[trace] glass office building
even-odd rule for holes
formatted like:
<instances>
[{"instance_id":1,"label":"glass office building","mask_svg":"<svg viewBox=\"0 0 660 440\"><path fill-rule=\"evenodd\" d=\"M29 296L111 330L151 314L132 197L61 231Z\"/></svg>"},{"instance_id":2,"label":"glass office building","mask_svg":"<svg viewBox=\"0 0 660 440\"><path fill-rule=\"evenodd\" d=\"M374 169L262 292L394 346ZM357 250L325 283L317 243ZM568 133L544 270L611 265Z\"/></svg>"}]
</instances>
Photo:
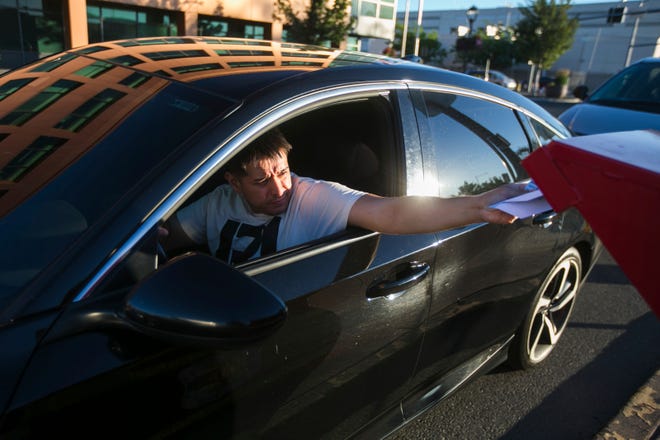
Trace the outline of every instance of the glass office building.
<instances>
[{"instance_id":1,"label":"glass office building","mask_svg":"<svg viewBox=\"0 0 660 440\"><path fill-rule=\"evenodd\" d=\"M281 23L273 20L274 5L271 0L246 1L242 0L224 0L220 3L214 0L201 0L193 2L164 2L157 0L130 0L115 2L99 0L0 0L0 72L11 69L56 52L85 44L119 39L160 36L165 37L192 35L202 36L235 37L281 41L287 41L286 27ZM352 0L351 12L357 19L353 30L345 41L345 48L358 49L360 38L370 37L394 39L396 0Z\"/></svg>"}]
</instances>

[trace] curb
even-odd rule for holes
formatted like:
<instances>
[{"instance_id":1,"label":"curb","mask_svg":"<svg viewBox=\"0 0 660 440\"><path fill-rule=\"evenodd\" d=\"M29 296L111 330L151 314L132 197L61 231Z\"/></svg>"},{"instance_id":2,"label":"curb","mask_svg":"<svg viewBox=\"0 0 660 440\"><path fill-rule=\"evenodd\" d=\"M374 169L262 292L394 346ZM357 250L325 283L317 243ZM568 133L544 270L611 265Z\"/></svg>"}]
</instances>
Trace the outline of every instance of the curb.
<instances>
[{"instance_id":1,"label":"curb","mask_svg":"<svg viewBox=\"0 0 660 440\"><path fill-rule=\"evenodd\" d=\"M583 102L583 101L577 98L573 97L557 98L552 98L543 96L525 95L526 94L522 95L529 99L538 103L548 102L553 103L575 104Z\"/></svg>"},{"instance_id":2,"label":"curb","mask_svg":"<svg viewBox=\"0 0 660 440\"><path fill-rule=\"evenodd\" d=\"M594 440L660 440L660 369L654 373L654 374L632 397L615 418L611 420L607 426L594 437Z\"/></svg>"}]
</instances>

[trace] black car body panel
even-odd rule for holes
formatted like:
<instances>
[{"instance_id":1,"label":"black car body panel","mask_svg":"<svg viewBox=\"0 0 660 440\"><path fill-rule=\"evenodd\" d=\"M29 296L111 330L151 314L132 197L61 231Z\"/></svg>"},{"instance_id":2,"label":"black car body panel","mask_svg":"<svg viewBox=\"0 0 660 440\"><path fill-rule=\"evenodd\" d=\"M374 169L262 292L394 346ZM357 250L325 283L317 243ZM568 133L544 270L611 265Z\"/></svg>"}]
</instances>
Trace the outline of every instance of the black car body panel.
<instances>
[{"instance_id":1,"label":"black car body panel","mask_svg":"<svg viewBox=\"0 0 660 440\"><path fill-rule=\"evenodd\" d=\"M354 229L232 267L218 262L197 249L165 261L158 248L158 226L180 207L223 182L222 166L241 148L269 128L278 125L294 145L289 163L296 174L331 180L384 196L413 194L470 195L501 183L526 180L519 159L552 138L569 135L564 126L534 103L507 89L460 74L384 57L272 42L191 37L102 43L56 55L0 77L0 149L9 158L0 164L1 211L0 340L5 352L0 370L0 438L27 438L60 433L70 436L204 438L208 437L335 438L384 436L476 374L502 361L546 274L566 248L577 247L587 273L600 250L600 243L577 212L545 213L504 226L478 224L432 234L386 235ZM36 106L37 99L47 99L49 106Z\"/></svg>"}]
</instances>

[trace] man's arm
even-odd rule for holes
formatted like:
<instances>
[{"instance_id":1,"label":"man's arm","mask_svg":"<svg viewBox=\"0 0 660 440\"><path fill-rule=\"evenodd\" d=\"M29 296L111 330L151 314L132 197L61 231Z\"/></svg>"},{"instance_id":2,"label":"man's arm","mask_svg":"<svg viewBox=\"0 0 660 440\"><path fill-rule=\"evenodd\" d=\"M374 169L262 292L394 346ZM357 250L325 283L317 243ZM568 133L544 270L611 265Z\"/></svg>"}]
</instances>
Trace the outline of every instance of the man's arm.
<instances>
[{"instance_id":1,"label":"man's arm","mask_svg":"<svg viewBox=\"0 0 660 440\"><path fill-rule=\"evenodd\" d=\"M524 184L507 184L478 195L448 198L424 196L382 197L368 194L357 200L350 211L348 221L349 225L389 234L402 234L429 233L480 222L486 222L500 224L509 224L515 221L516 217L499 210L488 207L492 204L525 193Z\"/></svg>"}]
</instances>

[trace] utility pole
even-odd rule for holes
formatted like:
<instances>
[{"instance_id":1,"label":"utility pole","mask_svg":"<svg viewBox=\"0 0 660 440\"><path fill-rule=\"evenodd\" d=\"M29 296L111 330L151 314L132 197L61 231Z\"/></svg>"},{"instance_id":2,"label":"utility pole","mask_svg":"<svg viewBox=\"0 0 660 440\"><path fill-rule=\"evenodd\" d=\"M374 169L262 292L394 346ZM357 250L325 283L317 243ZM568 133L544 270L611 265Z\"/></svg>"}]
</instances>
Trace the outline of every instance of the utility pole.
<instances>
[{"instance_id":1,"label":"utility pole","mask_svg":"<svg viewBox=\"0 0 660 440\"><path fill-rule=\"evenodd\" d=\"M633 49L635 45L636 38L640 17L638 13L635 18L634 24L628 49L625 63L624 68L630 65L632 59Z\"/></svg>"},{"instance_id":2,"label":"utility pole","mask_svg":"<svg viewBox=\"0 0 660 440\"><path fill-rule=\"evenodd\" d=\"M408 27L409 16L410 4L410 0L406 0L405 12L404 17L404 23L402 39L401 52L400 56L403 57L405 56L407 39Z\"/></svg>"},{"instance_id":3,"label":"utility pole","mask_svg":"<svg viewBox=\"0 0 660 440\"><path fill-rule=\"evenodd\" d=\"M635 18L627 53L624 67L627 67L631 64L632 60L633 51L635 46L637 33L638 32L639 22L642 15L645 11L643 10L644 6L644 1L640 1L638 5L638 10L634 11ZM627 7L624 10L624 15L626 15L629 11Z\"/></svg>"},{"instance_id":4,"label":"utility pole","mask_svg":"<svg viewBox=\"0 0 660 440\"><path fill-rule=\"evenodd\" d=\"M419 55L420 35L420 31L422 22L423 6L424 0L419 0L418 12L417 23L416 35L415 44L414 55L417 56Z\"/></svg>"}]
</instances>

